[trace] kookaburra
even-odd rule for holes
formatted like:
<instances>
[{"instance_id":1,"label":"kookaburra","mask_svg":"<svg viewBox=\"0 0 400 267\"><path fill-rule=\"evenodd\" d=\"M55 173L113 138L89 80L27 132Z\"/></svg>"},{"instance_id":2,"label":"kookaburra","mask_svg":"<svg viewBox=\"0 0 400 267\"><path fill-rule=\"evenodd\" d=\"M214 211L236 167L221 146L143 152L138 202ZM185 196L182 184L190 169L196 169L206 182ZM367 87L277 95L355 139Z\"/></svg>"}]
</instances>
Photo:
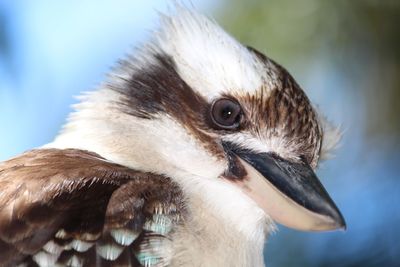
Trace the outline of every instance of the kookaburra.
<instances>
[{"instance_id":1,"label":"kookaburra","mask_svg":"<svg viewBox=\"0 0 400 267\"><path fill-rule=\"evenodd\" d=\"M274 228L274 221L299 230L318 231L345 228L345 220L313 172L335 135L316 112L306 95L288 72L281 66L253 48L245 46L226 33L213 21L191 9L178 6L170 15L160 15L160 27L146 44L122 61L98 90L83 95L62 131L52 143L25 153L0 164L0 266L254 266L264 266L263 247L267 236Z\"/></svg>"}]
</instances>

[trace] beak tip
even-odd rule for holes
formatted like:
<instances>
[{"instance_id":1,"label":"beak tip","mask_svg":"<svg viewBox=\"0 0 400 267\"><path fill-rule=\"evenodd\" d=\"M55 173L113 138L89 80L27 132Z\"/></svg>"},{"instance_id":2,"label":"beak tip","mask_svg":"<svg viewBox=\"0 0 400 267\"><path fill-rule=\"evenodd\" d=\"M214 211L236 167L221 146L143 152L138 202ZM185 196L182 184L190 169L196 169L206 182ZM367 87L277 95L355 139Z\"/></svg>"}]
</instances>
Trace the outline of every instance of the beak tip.
<instances>
[{"instance_id":1,"label":"beak tip","mask_svg":"<svg viewBox=\"0 0 400 267\"><path fill-rule=\"evenodd\" d=\"M347 225L345 221L344 220L339 222L336 224L336 225L335 229L345 232L347 229Z\"/></svg>"},{"instance_id":2,"label":"beak tip","mask_svg":"<svg viewBox=\"0 0 400 267\"><path fill-rule=\"evenodd\" d=\"M328 231L343 231L343 232L347 230L347 225L344 219L341 215L340 213L336 213L337 216L328 215L322 216L324 217L323 221L319 222L322 224L315 225L310 229L308 230L313 231L321 232Z\"/></svg>"},{"instance_id":3,"label":"beak tip","mask_svg":"<svg viewBox=\"0 0 400 267\"><path fill-rule=\"evenodd\" d=\"M321 223L326 225L324 226L322 230L324 229L328 231L333 231L337 230L346 231L347 227L347 225L343 215L342 214L339 209L329 196L327 195L325 199L325 202L320 202L321 205L318 213L324 217L323 221L325 222Z\"/></svg>"},{"instance_id":4,"label":"beak tip","mask_svg":"<svg viewBox=\"0 0 400 267\"><path fill-rule=\"evenodd\" d=\"M344 231L348 230L347 229L347 225L343 217L342 216L340 223L339 221L338 229Z\"/></svg>"},{"instance_id":5,"label":"beak tip","mask_svg":"<svg viewBox=\"0 0 400 267\"><path fill-rule=\"evenodd\" d=\"M347 230L347 225L345 220L343 216L340 211L336 208L334 213L333 213L331 217L335 224L335 229L345 231Z\"/></svg>"}]
</instances>

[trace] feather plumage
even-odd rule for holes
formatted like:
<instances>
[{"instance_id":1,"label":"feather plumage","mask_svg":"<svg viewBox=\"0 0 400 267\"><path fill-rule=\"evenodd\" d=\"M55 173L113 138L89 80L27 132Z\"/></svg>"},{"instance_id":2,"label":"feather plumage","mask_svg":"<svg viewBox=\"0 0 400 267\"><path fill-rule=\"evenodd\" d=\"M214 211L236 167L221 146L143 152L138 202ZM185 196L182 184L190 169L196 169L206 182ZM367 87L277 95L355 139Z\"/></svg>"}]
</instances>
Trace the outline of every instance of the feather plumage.
<instances>
[{"instance_id":1,"label":"feather plumage","mask_svg":"<svg viewBox=\"0 0 400 267\"><path fill-rule=\"evenodd\" d=\"M108 161L94 153L73 149L62 150L54 149L42 149L28 152L18 157L0 164L0 186L2 190L0 194L0 261L2 265L11 266L21 263L35 262L38 266L90 266L101 262L108 263L113 262L130 266L163 266L167 263L163 259L167 250L168 236L182 220L185 213L180 189L167 177L148 173L139 172Z\"/></svg>"}]
</instances>

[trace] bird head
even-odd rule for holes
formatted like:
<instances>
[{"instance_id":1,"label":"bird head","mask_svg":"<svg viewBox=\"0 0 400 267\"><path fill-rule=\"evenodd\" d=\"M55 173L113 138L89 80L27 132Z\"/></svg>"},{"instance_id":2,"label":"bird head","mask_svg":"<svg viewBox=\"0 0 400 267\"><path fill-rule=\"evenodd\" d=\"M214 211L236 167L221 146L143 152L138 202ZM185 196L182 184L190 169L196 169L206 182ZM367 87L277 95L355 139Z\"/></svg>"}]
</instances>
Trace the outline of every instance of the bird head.
<instances>
[{"instance_id":1,"label":"bird head","mask_svg":"<svg viewBox=\"0 0 400 267\"><path fill-rule=\"evenodd\" d=\"M304 230L330 230L344 227L345 223L339 211L319 181L314 171L323 152L326 135L322 120L303 91L293 78L284 68L253 48L242 45L211 20L193 11L178 7L175 16L161 15L161 29L154 34L153 39L131 56L124 60L111 76L110 80L98 90L85 96L62 133L54 142L60 146L82 148L92 150L111 160L141 170L164 174L176 179L187 188L211 192L209 198L217 198L229 191L235 194L235 199L223 199L224 203L238 200L249 201L276 221L293 228Z\"/></svg>"}]
</instances>

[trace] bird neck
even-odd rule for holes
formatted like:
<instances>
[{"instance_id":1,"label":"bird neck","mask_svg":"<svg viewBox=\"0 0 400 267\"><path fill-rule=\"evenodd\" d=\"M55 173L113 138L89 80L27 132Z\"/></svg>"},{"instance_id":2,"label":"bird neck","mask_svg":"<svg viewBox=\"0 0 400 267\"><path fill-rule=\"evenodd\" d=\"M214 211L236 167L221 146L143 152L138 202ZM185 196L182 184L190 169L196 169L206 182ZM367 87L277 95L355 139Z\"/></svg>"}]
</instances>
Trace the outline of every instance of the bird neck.
<instances>
[{"instance_id":1,"label":"bird neck","mask_svg":"<svg viewBox=\"0 0 400 267\"><path fill-rule=\"evenodd\" d=\"M213 210L201 194L190 196L188 203L190 215L188 218L175 234L172 245L173 254L171 266L264 266L263 253L263 249L265 240L264 225L260 222L253 226L254 234L250 236L236 227L228 218L223 218Z\"/></svg>"}]
</instances>

